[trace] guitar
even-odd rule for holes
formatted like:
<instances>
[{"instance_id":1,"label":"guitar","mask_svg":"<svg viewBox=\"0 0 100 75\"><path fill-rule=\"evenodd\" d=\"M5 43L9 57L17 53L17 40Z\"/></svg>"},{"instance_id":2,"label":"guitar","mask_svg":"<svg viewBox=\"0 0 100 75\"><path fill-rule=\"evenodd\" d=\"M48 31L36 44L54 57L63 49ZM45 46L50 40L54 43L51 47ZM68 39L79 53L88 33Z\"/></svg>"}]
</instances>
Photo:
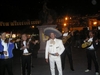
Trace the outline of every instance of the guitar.
<instances>
[{"instance_id":1,"label":"guitar","mask_svg":"<svg viewBox=\"0 0 100 75\"><path fill-rule=\"evenodd\" d=\"M92 44L91 40L90 42L84 42L81 46L82 48L86 48L92 45Z\"/></svg>"},{"instance_id":2,"label":"guitar","mask_svg":"<svg viewBox=\"0 0 100 75\"><path fill-rule=\"evenodd\" d=\"M77 30L73 30L69 35L65 36L63 36L62 41L64 45L67 41L67 40L71 38L71 35L73 35L73 33Z\"/></svg>"}]
</instances>

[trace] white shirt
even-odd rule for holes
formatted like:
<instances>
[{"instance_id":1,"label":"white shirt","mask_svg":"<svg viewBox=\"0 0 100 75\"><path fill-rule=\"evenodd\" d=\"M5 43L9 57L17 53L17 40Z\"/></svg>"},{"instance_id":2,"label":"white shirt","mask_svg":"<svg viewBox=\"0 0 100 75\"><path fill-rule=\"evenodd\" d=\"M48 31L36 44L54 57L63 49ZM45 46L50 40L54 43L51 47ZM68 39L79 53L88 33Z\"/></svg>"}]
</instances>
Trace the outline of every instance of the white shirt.
<instances>
[{"instance_id":1,"label":"white shirt","mask_svg":"<svg viewBox=\"0 0 100 75\"><path fill-rule=\"evenodd\" d=\"M87 47L91 50L94 49L93 44L89 47ZM91 38L89 38L88 42L93 42L93 37Z\"/></svg>"},{"instance_id":2,"label":"white shirt","mask_svg":"<svg viewBox=\"0 0 100 75\"><path fill-rule=\"evenodd\" d=\"M5 41L1 39L1 43L4 47L3 51L6 51L7 53L7 55L4 54L4 56L9 56L7 43L3 42Z\"/></svg>"},{"instance_id":3,"label":"white shirt","mask_svg":"<svg viewBox=\"0 0 100 75\"><path fill-rule=\"evenodd\" d=\"M68 36L68 33L64 33L63 36Z\"/></svg>"},{"instance_id":4,"label":"white shirt","mask_svg":"<svg viewBox=\"0 0 100 75\"><path fill-rule=\"evenodd\" d=\"M15 48L18 49L17 43L15 43Z\"/></svg>"},{"instance_id":5,"label":"white shirt","mask_svg":"<svg viewBox=\"0 0 100 75\"><path fill-rule=\"evenodd\" d=\"M53 39L51 39L47 41L45 51L45 59L48 59L48 55L49 53L53 54L58 53L60 56L62 54L65 49L63 44L62 41L63 40L58 39L54 39L54 42L56 43L52 44L51 41Z\"/></svg>"},{"instance_id":6,"label":"white shirt","mask_svg":"<svg viewBox=\"0 0 100 75\"><path fill-rule=\"evenodd\" d=\"M24 53L29 53L26 47L23 52ZM23 44L25 48L26 46L26 41L23 41Z\"/></svg>"}]
</instances>

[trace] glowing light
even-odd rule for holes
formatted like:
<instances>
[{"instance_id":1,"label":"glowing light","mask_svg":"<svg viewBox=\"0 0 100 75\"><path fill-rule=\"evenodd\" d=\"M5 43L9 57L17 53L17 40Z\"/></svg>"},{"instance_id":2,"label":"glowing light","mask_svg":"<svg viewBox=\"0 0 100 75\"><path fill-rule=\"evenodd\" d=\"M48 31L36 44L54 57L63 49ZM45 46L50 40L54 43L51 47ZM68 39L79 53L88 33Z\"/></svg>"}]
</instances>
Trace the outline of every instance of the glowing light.
<instances>
[{"instance_id":1,"label":"glowing light","mask_svg":"<svg viewBox=\"0 0 100 75\"><path fill-rule=\"evenodd\" d=\"M64 33L64 31L61 32Z\"/></svg>"},{"instance_id":2,"label":"glowing light","mask_svg":"<svg viewBox=\"0 0 100 75\"><path fill-rule=\"evenodd\" d=\"M97 24L96 20L94 23L93 21L93 25L96 26Z\"/></svg>"},{"instance_id":3,"label":"glowing light","mask_svg":"<svg viewBox=\"0 0 100 75\"><path fill-rule=\"evenodd\" d=\"M64 23L64 26L66 26L66 23Z\"/></svg>"},{"instance_id":4,"label":"glowing light","mask_svg":"<svg viewBox=\"0 0 100 75\"><path fill-rule=\"evenodd\" d=\"M68 20L68 17L65 17L65 20Z\"/></svg>"},{"instance_id":5,"label":"glowing light","mask_svg":"<svg viewBox=\"0 0 100 75\"><path fill-rule=\"evenodd\" d=\"M13 33L12 38L16 38L16 34L14 34Z\"/></svg>"},{"instance_id":6,"label":"glowing light","mask_svg":"<svg viewBox=\"0 0 100 75\"><path fill-rule=\"evenodd\" d=\"M34 28L34 26L31 27Z\"/></svg>"},{"instance_id":7,"label":"glowing light","mask_svg":"<svg viewBox=\"0 0 100 75\"><path fill-rule=\"evenodd\" d=\"M6 34L6 37L9 38L10 34Z\"/></svg>"}]
</instances>

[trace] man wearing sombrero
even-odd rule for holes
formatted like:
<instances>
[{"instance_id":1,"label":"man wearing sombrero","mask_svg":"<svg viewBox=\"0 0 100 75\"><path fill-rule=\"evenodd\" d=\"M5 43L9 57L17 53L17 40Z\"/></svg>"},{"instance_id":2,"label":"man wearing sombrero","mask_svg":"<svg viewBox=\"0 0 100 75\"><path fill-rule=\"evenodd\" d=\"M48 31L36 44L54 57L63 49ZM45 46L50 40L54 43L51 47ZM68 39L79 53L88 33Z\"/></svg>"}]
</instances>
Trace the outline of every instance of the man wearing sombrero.
<instances>
[{"instance_id":1,"label":"man wearing sombrero","mask_svg":"<svg viewBox=\"0 0 100 75\"><path fill-rule=\"evenodd\" d=\"M61 56L60 56L63 52L65 49L63 45L62 40L56 38L62 36L61 32L60 32L54 28L50 27L46 28L44 30L45 35L49 36L51 38L47 41L45 51L45 57L47 64L49 59L49 61L50 65L51 75L55 75L55 63L56 63L59 74L59 75L63 75L62 72L61 58Z\"/></svg>"}]
</instances>

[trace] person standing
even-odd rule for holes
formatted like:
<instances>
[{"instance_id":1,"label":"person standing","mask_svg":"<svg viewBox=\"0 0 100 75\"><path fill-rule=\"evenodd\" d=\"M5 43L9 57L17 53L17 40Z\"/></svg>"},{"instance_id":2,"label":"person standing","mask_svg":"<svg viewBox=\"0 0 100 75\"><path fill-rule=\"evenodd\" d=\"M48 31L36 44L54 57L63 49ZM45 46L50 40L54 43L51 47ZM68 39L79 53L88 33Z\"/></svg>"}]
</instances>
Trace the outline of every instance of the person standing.
<instances>
[{"instance_id":1,"label":"person standing","mask_svg":"<svg viewBox=\"0 0 100 75\"><path fill-rule=\"evenodd\" d=\"M14 43L10 41L6 38L6 32L2 32L0 35L1 35L0 42L0 75L5 75L5 71L7 68L8 74L9 75L13 75L12 68L12 61L13 55Z\"/></svg>"},{"instance_id":2,"label":"person standing","mask_svg":"<svg viewBox=\"0 0 100 75\"><path fill-rule=\"evenodd\" d=\"M21 42L20 46L19 46L22 53L22 57L21 55L22 61L22 75L26 75L26 68L27 70L27 75L30 75L31 73L31 54L32 52L30 48L30 41L28 39L27 34L22 34L21 41Z\"/></svg>"},{"instance_id":3,"label":"person standing","mask_svg":"<svg viewBox=\"0 0 100 75\"><path fill-rule=\"evenodd\" d=\"M71 46L72 48L73 38L73 32L70 32L69 34L69 29L68 28L64 28L64 31L63 38L62 38L65 49L66 50L62 53L61 57L62 61L62 68L64 71L65 67L65 62L66 54L68 56L70 67L71 70L74 71L73 65L72 54L72 50ZM65 40L66 38L67 40ZM69 39L67 39L67 38L68 38Z\"/></svg>"},{"instance_id":4,"label":"person standing","mask_svg":"<svg viewBox=\"0 0 100 75\"><path fill-rule=\"evenodd\" d=\"M38 49L37 51L38 48L39 50L39 46L37 46L39 42L36 40L35 39L33 35L30 39L30 44L29 45L32 52L31 62L32 66L32 69L34 67L33 64L33 59L37 58Z\"/></svg>"},{"instance_id":5,"label":"person standing","mask_svg":"<svg viewBox=\"0 0 100 75\"><path fill-rule=\"evenodd\" d=\"M48 41L47 40L45 51L45 57L47 64L49 59L50 66L51 74L51 75L55 75L55 63L56 63L59 74L59 75L63 75L62 72L61 58L61 54L63 53L64 49L65 49L63 45L62 40L55 38L61 36L62 34L58 31L55 29L51 27L47 28L44 30L44 32L45 34L51 37L50 38Z\"/></svg>"},{"instance_id":6,"label":"person standing","mask_svg":"<svg viewBox=\"0 0 100 75\"><path fill-rule=\"evenodd\" d=\"M92 59L95 67L95 69L96 75L99 75L99 65L98 64L96 50L97 52L99 41L98 43L98 39L95 37L95 33L93 31L89 31L89 37L84 40L84 42L91 42L91 43L86 49L87 57L87 61L88 65L86 70L85 71L85 72L89 72L91 69Z\"/></svg>"},{"instance_id":7,"label":"person standing","mask_svg":"<svg viewBox=\"0 0 100 75\"><path fill-rule=\"evenodd\" d=\"M30 44L32 51L32 58L37 58L37 56L39 48L39 42L40 41L36 40L32 35Z\"/></svg>"}]
</instances>

